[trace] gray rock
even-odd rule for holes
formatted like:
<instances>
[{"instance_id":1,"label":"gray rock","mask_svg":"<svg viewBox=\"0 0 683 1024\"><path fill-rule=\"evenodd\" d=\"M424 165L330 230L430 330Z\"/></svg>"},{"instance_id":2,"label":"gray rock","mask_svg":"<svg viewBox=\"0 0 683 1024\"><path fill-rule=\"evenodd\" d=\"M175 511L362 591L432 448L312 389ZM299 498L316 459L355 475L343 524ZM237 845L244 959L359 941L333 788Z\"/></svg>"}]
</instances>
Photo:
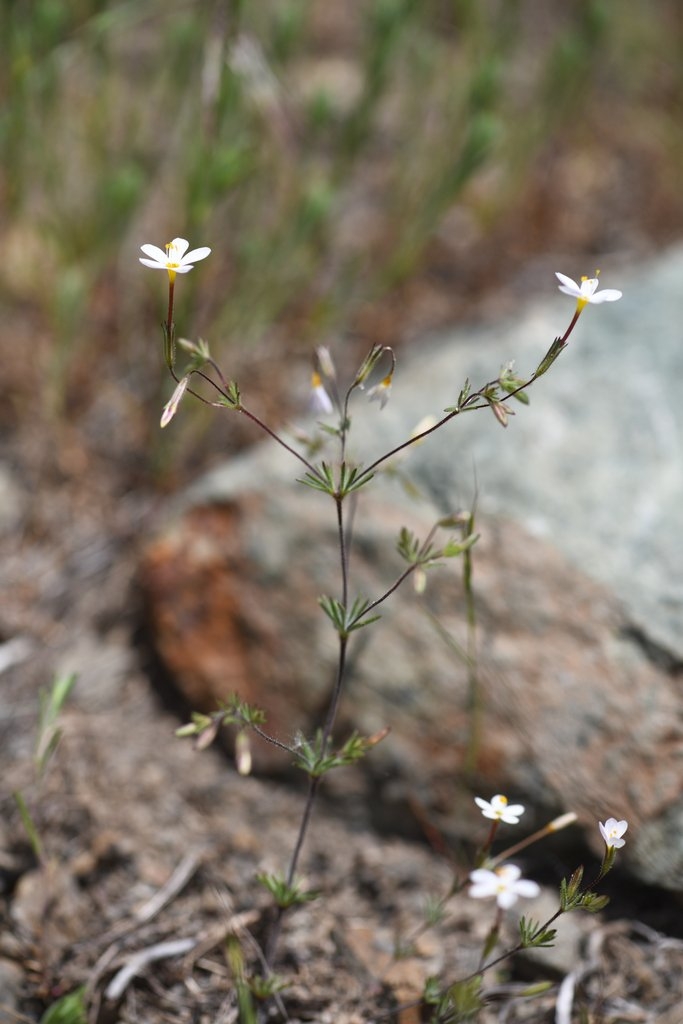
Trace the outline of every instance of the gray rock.
<instances>
[{"instance_id":1,"label":"gray rock","mask_svg":"<svg viewBox=\"0 0 683 1024\"><path fill-rule=\"evenodd\" d=\"M683 364L680 324L683 318L683 247L638 272L605 276L605 287L621 287L625 296L617 303L586 308L561 358L531 390L529 408L513 403L517 414L510 422L506 436L487 410L462 416L426 445L415 460L418 477L444 509L472 498L475 474L481 509L516 520L534 535L551 540L571 561L618 594L634 624L653 644L662 646L676 662L683 662L683 544L679 535L683 502L683 405L679 393ZM531 304L516 322L464 330L434 339L397 377L393 399L381 417L364 417L364 424L372 422L373 448L404 438L407 425L455 403L463 379L468 376L475 388L496 375L501 365L513 360L521 376L532 372L554 336L562 333L573 312L573 301L559 294ZM552 293L553 279L551 273L539 286Z\"/></svg>"}]
</instances>

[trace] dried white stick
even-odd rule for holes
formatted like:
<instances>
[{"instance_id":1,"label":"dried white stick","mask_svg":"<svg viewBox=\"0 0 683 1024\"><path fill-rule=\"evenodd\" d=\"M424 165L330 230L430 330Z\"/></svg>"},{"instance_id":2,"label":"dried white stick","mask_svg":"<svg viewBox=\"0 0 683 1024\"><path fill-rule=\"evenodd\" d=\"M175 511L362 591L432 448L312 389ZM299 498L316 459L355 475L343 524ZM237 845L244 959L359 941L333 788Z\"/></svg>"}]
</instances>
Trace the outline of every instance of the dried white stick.
<instances>
[{"instance_id":1,"label":"dried white stick","mask_svg":"<svg viewBox=\"0 0 683 1024\"><path fill-rule=\"evenodd\" d=\"M192 938L160 943L133 954L112 979L106 989L104 994L106 999L112 1001L118 1001L133 978L139 974L152 962L163 959L186 954L197 944L197 938Z\"/></svg>"}]
</instances>

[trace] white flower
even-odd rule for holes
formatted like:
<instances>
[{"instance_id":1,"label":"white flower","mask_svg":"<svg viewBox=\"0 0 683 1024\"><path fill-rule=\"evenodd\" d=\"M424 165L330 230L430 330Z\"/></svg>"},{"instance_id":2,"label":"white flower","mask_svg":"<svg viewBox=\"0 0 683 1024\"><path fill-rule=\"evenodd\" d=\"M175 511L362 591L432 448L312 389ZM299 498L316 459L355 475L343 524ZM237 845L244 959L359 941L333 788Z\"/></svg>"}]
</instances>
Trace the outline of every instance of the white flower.
<instances>
[{"instance_id":1,"label":"white flower","mask_svg":"<svg viewBox=\"0 0 683 1024\"><path fill-rule=\"evenodd\" d=\"M370 389L367 396L369 401L378 401L381 409L385 407L390 397L392 382L392 374L388 374L381 382Z\"/></svg>"},{"instance_id":2,"label":"white flower","mask_svg":"<svg viewBox=\"0 0 683 1024\"><path fill-rule=\"evenodd\" d=\"M582 277L580 285L564 274L556 272L556 276L561 283L558 287L560 291L577 299L577 311L580 312L588 303L599 304L603 302L616 301L622 297L622 292L614 289L597 290L599 283L597 275L593 278Z\"/></svg>"},{"instance_id":3,"label":"white flower","mask_svg":"<svg viewBox=\"0 0 683 1024\"><path fill-rule=\"evenodd\" d=\"M202 247L195 249L188 253L189 243L186 239L176 238L162 249L152 244L145 244L140 247L148 258L139 258L141 263L154 269L167 270L172 281L176 273L186 273L193 269L195 263L207 257L211 252L210 247Z\"/></svg>"},{"instance_id":4,"label":"white flower","mask_svg":"<svg viewBox=\"0 0 683 1024\"><path fill-rule=\"evenodd\" d=\"M494 870L484 869L477 869L471 872L469 877L472 884L469 890L469 895L474 898L486 898L495 897L499 907L506 909L511 908L520 896L530 898L538 896L540 892L540 888L538 884L530 880L521 879L521 871L516 865L504 864Z\"/></svg>"},{"instance_id":5,"label":"white flower","mask_svg":"<svg viewBox=\"0 0 683 1024\"><path fill-rule=\"evenodd\" d=\"M314 413L322 415L330 415L333 411L333 404L325 388L324 388L320 374L315 370L311 377L311 386L312 390L311 399L311 408Z\"/></svg>"},{"instance_id":6,"label":"white flower","mask_svg":"<svg viewBox=\"0 0 683 1024\"><path fill-rule=\"evenodd\" d=\"M619 821L614 818L608 818L604 824L599 822L599 827L603 840L608 848L613 847L617 849L622 848L625 844L625 840L622 838L628 828L628 823L625 819Z\"/></svg>"},{"instance_id":7,"label":"white flower","mask_svg":"<svg viewBox=\"0 0 683 1024\"><path fill-rule=\"evenodd\" d=\"M523 805L509 805L506 796L498 794L492 797L490 802L478 797L474 798L475 802L482 812L483 816L489 819L502 821L509 824L515 824L519 822L519 817L523 814L525 809Z\"/></svg>"}]
</instances>

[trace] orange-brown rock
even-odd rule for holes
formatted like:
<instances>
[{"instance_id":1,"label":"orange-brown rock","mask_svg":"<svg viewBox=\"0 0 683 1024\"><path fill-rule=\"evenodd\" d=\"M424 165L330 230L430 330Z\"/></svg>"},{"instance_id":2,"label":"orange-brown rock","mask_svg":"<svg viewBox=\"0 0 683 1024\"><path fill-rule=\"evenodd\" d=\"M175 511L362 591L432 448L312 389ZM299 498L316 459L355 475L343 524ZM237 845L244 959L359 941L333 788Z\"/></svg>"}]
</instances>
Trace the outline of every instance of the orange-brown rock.
<instances>
[{"instance_id":1,"label":"orange-brown rock","mask_svg":"<svg viewBox=\"0 0 683 1024\"><path fill-rule=\"evenodd\" d=\"M653 663L632 637L615 597L566 562L555 549L508 521L484 520L474 554L480 684L484 707L477 767L483 795L499 791L530 801L530 820L535 809L577 810L597 840L597 819L628 817L630 863L644 879L674 882L683 851L665 840L667 813L679 798L683 735L677 680ZM140 570L153 644L190 706L209 711L234 691L267 710L269 731L290 744L298 729L309 735L322 720L336 665L335 633L316 602L321 594L339 595L339 573L334 506L330 499L296 484L278 484L191 506L174 518L148 547ZM418 596L409 582L385 603L381 621L353 635L349 674L337 734L341 739L351 727L368 734L390 725L392 734L363 762L383 785L384 799L415 803L457 833L470 816L470 798L458 798L470 725L467 671L462 658L435 628L434 615L462 649L467 639L459 559L429 571L426 595ZM432 522L429 514L401 510L387 484L376 497L361 495L350 562L353 593L375 597L389 587L403 568L393 541L405 524L424 535ZM271 769L283 759L259 747L256 765Z\"/></svg>"}]
</instances>

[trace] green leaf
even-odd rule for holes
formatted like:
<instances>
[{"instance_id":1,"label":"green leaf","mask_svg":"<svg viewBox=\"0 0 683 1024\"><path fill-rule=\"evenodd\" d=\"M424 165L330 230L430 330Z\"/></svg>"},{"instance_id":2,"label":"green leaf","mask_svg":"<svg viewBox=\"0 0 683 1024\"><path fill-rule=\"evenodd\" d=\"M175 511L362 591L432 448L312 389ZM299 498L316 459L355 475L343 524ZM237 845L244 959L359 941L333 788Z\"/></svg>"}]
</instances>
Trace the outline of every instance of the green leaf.
<instances>
[{"instance_id":1,"label":"green leaf","mask_svg":"<svg viewBox=\"0 0 683 1024\"><path fill-rule=\"evenodd\" d=\"M286 909L292 906L316 900L320 894L318 890L302 890L299 883L288 884L284 876L270 873L263 872L256 875L256 880L270 892L278 906L282 909Z\"/></svg>"},{"instance_id":2,"label":"green leaf","mask_svg":"<svg viewBox=\"0 0 683 1024\"><path fill-rule=\"evenodd\" d=\"M442 991L438 979L435 977L428 977L425 982L422 997L424 1002L428 1005L437 1005L442 998Z\"/></svg>"},{"instance_id":3,"label":"green leaf","mask_svg":"<svg viewBox=\"0 0 683 1024\"><path fill-rule=\"evenodd\" d=\"M560 906L563 911L570 911L578 908L581 904L583 898L580 888L583 878L584 869L581 865L573 873L569 880L562 879L560 885Z\"/></svg>"},{"instance_id":4,"label":"green leaf","mask_svg":"<svg viewBox=\"0 0 683 1024\"><path fill-rule=\"evenodd\" d=\"M544 994L554 988L556 983L552 981L541 981L543 982L534 983L521 990L517 993L519 997L528 998L532 998L536 996Z\"/></svg>"},{"instance_id":5,"label":"green leaf","mask_svg":"<svg viewBox=\"0 0 683 1024\"><path fill-rule=\"evenodd\" d=\"M232 407L237 408L240 406L241 400L241 393L238 384L234 381L230 381L228 385L227 394L228 401Z\"/></svg>"},{"instance_id":6,"label":"green leaf","mask_svg":"<svg viewBox=\"0 0 683 1024\"><path fill-rule=\"evenodd\" d=\"M527 919L523 916L519 922L520 938L522 945L526 948L535 948L548 947L553 945L557 934L556 929L546 929L537 922L532 919Z\"/></svg>"},{"instance_id":7,"label":"green leaf","mask_svg":"<svg viewBox=\"0 0 683 1024\"><path fill-rule=\"evenodd\" d=\"M87 1018L85 1002L85 987L82 986L63 996L50 1006L40 1018L40 1024L87 1024Z\"/></svg>"},{"instance_id":8,"label":"green leaf","mask_svg":"<svg viewBox=\"0 0 683 1024\"><path fill-rule=\"evenodd\" d=\"M298 479L299 482L314 489L336 496L336 489L333 474L331 468L324 462L322 462L320 468L315 467L315 472L306 472L303 477Z\"/></svg>"},{"instance_id":9,"label":"green leaf","mask_svg":"<svg viewBox=\"0 0 683 1024\"><path fill-rule=\"evenodd\" d=\"M459 395L458 400L457 407L460 408L465 403L469 396L471 391L471 385L469 379L466 379L462 388Z\"/></svg>"},{"instance_id":10,"label":"green leaf","mask_svg":"<svg viewBox=\"0 0 683 1024\"><path fill-rule=\"evenodd\" d=\"M463 541L452 539L446 544L439 554L439 557L443 557L447 558L456 557L468 551L479 540L480 534L470 534Z\"/></svg>"},{"instance_id":11,"label":"green leaf","mask_svg":"<svg viewBox=\"0 0 683 1024\"><path fill-rule=\"evenodd\" d=\"M13 795L19 811L23 826L34 854L39 861L43 859L43 847L38 830L31 816L27 805L22 793L16 790Z\"/></svg>"},{"instance_id":12,"label":"green leaf","mask_svg":"<svg viewBox=\"0 0 683 1024\"><path fill-rule=\"evenodd\" d=\"M56 676L49 690L41 689L39 696L39 713L38 738L36 746L35 761L39 775L43 775L56 748L61 737L61 732L57 723L64 706L76 682L76 674Z\"/></svg>"},{"instance_id":13,"label":"green leaf","mask_svg":"<svg viewBox=\"0 0 683 1024\"><path fill-rule=\"evenodd\" d=\"M362 467L350 467L344 462L340 464L339 479L339 485L336 492L336 496L343 498L348 494L359 489L367 484L373 478L374 474L363 471Z\"/></svg>"},{"instance_id":14,"label":"green leaf","mask_svg":"<svg viewBox=\"0 0 683 1024\"><path fill-rule=\"evenodd\" d=\"M419 546L419 542L415 535L408 529L402 526L397 543L397 549L400 555L410 564L414 564L418 561Z\"/></svg>"},{"instance_id":15,"label":"green leaf","mask_svg":"<svg viewBox=\"0 0 683 1024\"><path fill-rule=\"evenodd\" d=\"M213 721L210 717L194 711L191 716L192 721L180 727L175 730L175 737L182 738L199 735L203 730L212 726Z\"/></svg>"},{"instance_id":16,"label":"green leaf","mask_svg":"<svg viewBox=\"0 0 683 1024\"><path fill-rule=\"evenodd\" d=\"M599 895L592 892L584 893L580 906L580 908L590 913L597 913L604 909L609 904L610 900L609 896L605 895Z\"/></svg>"},{"instance_id":17,"label":"green leaf","mask_svg":"<svg viewBox=\"0 0 683 1024\"><path fill-rule=\"evenodd\" d=\"M265 1000L270 998L277 993L284 990L289 987L291 983L281 976L274 974L270 974L266 977L260 976L254 976L248 980L249 988L254 997L260 1000Z\"/></svg>"},{"instance_id":18,"label":"green leaf","mask_svg":"<svg viewBox=\"0 0 683 1024\"><path fill-rule=\"evenodd\" d=\"M537 378L545 373L559 356L566 346L562 343L561 338L557 337L554 341L546 354L539 364L534 375Z\"/></svg>"},{"instance_id":19,"label":"green leaf","mask_svg":"<svg viewBox=\"0 0 683 1024\"><path fill-rule=\"evenodd\" d=\"M319 605L332 622L341 639L346 639L351 632L365 627L378 620L380 616L376 615L363 618L366 610L371 603L368 599L357 597L349 610L339 601L324 594L318 600Z\"/></svg>"},{"instance_id":20,"label":"green leaf","mask_svg":"<svg viewBox=\"0 0 683 1024\"><path fill-rule=\"evenodd\" d=\"M461 1024L471 1021L476 1021L484 1005L481 993L482 977L475 977L467 981L457 982L448 989L447 1000L444 1010L452 1011L450 1018L445 1016L443 1020L452 1020Z\"/></svg>"}]
</instances>

